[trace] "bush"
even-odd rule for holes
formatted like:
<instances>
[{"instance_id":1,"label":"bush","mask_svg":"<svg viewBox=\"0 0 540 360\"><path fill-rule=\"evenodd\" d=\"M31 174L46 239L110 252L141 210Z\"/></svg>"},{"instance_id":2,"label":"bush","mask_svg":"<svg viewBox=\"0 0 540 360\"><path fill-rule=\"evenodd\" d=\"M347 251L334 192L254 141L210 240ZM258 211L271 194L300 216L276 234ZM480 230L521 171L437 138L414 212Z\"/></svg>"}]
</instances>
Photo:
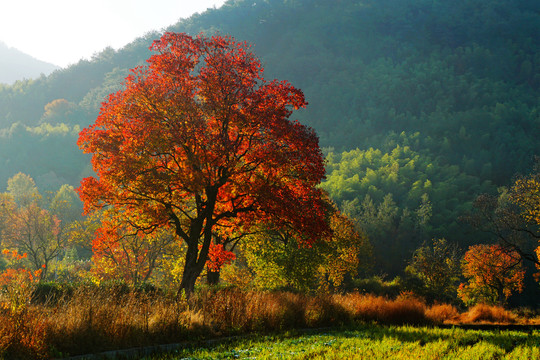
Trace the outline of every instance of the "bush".
<instances>
[{"instance_id":1,"label":"bush","mask_svg":"<svg viewBox=\"0 0 540 360\"><path fill-rule=\"evenodd\" d=\"M5 310L0 313L0 358L5 359L48 359L47 336L47 328L43 318L43 314L35 311L27 311L16 313L9 310Z\"/></svg>"},{"instance_id":2,"label":"bush","mask_svg":"<svg viewBox=\"0 0 540 360\"><path fill-rule=\"evenodd\" d=\"M71 296L73 293L73 285L65 283L49 282L40 282L36 284L36 286L31 297L32 304L55 304L61 299L66 296Z\"/></svg>"},{"instance_id":3,"label":"bush","mask_svg":"<svg viewBox=\"0 0 540 360\"><path fill-rule=\"evenodd\" d=\"M453 306L449 304L435 304L426 310L425 314L428 319L435 323L444 323L448 321L453 321L459 319L460 314L458 310Z\"/></svg>"},{"instance_id":4,"label":"bush","mask_svg":"<svg viewBox=\"0 0 540 360\"><path fill-rule=\"evenodd\" d=\"M483 304L478 304L471 308L465 313L461 315L460 320L463 323L475 323L479 322L496 323L500 323L504 324L511 323L515 323L517 320L517 316L510 312L499 306L494 306Z\"/></svg>"},{"instance_id":5,"label":"bush","mask_svg":"<svg viewBox=\"0 0 540 360\"><path fill-rule=\"evenodd\" d=\"M368 294L387 297L394 298L399 295L403 288L401 283L401 279L397 277L390 282L384 281L382 277L374 276L374 277L363 279L354 279L352 282L354 290L360 293L364 294Z\"/></svg>"},{"instance_id":6,"label":"bush","mask_svg":"<svg viewBox=\"0 0 540 360\"><path fill-rule=\"evenodd\" d=\"M393 300L384 297L372 295L363 295L355 293L338 296L336 302L340 303L348 312L353 320L368 321L375 321L388 324L424 324L429 322L425 315L426 304L420 299L416 298L400 298Z\"/></svg>"}]
</instances>

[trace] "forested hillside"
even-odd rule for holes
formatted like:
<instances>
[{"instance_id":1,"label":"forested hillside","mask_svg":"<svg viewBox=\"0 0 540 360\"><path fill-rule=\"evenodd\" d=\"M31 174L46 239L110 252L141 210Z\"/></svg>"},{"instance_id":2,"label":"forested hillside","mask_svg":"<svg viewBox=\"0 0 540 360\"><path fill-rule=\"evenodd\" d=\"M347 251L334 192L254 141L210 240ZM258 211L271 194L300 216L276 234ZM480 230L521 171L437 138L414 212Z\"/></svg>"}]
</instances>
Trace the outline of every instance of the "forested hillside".
<instances>
[{"instance_id":1,"label":"forested hillside","mask_svg":"<svg viewBox=\"0 0 540 360\"><path fill-rule=\"evenodd\" d=\"M263 61L267 78L286 79L305 92L309 107L292 115L317 131L328 158L326 189L334 201L367 232L379 257L380 272L396 273L403 269L413 250L431 237L445 237L464 246L478 242L480 238L457 220L471 208L471 202L480 192L496 193L497 187L509 185L515 173L525 173L531 169L534 155L540 154L540 4L537 0L466 0L457 2L448 0L266 0L229 0L224 6L183 20L167 30L176 32L228 34L253 44L253 50ZM119 88L129 69L142 63L149 55L148 47L160 34L150 33L118 51L107 49L94 57L48 76L0 87L0 185L19 171L32 175L41 190L55 190L64 182L76 186L84 174L89 174L88 157L82 155L75 144L79 130L94 121L103 97ZM380 250L389 248L396 254L383 256Z\"/></svg>"}]
</instances>

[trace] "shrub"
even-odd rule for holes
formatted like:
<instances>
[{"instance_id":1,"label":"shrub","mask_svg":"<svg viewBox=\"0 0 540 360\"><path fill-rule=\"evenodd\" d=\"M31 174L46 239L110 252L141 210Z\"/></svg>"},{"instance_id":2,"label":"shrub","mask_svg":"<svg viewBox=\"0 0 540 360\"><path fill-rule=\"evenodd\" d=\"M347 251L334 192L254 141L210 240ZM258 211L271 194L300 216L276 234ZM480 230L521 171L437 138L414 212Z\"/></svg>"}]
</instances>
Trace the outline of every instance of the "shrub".
<instances>
[{"instance_id":1,"label":"shrub","mask_svg":"<svg viewBox=\"0 0 540 360\"><path fill-rule=\"evenodd\" d=\"M351 317L350 316L342 305L332 297L322 295L317 297L309 298L307 302L306 302L304 314L306 325L310 327L315 327L337 325L335 324L341 325L350 321Z\"/></svg>"},{"instance_id":2,"label":"shrub","mask_svg":"<svg viewBox=\"0 0 540 360\"><path fill-rule=\"evenodd\" d=\"M64 296L71 296L73 292L73 285L65 283L51 282L40 282L36 284L36 285L31 296L31 300L32 304L55 304L59 302Z\"/></svg>"},{"instance_id":3,"label":"shrub","mask_svg":"<svg viewBox=\"0 0 540 360\"><path fill-rule=\"evenodd\" d=\"M15 313L10 310L5 310L0 313L0 358L11 359L44 359L48 358L47 340L47 328L41 313L34 311L27 311Z\"/></svg>"},{"instance_id":4,"label":"shrub","mask_svg":"<svg viewBox=\"0 0 540 360\"><path fill-rule=\"evenodd\" d=\"M461 322L466 323L486 322L491 323L515 323L517 319L517 316L510 312L499 306L494 306L483 304L478 304L473 307L469 309L466 313L462 314L460 318Z\"/></svg>"},{"instance_id":5,"label":"shrub","mask_svg":"<svg viewBox=\"0 0 540 360\"><path fill-rule=\"evenodd\" d=\"M382 277L374 276L374 277L363 279L356 279L352 281L354 289L359 292L365 294L371 294L379 296L385 296L393 298L397 296L402 290L401 280L398 276L390 282L384 281Z\"/></svg>"},{"instance_id":6,"label":"shrub","mask_svg":"<svg viewBox=\"0 0 540 360\"><path fill-rule=\"evenodd\" d=\"M338 301L349 312L354 320L369 321L374 321L391 324L420 324L428 322L425 313L426 304L420 299L411 297L404 298L404 297L393 300L384 297L371 295L363 295L355 293L340 296Z\"/></svg>"},{"instance_id":7,"label":"shrub","mask_svg":"<svg viewBox=\"0 0 540 360\"><path fill-rule=\"evenodd\" d=\"M443 323L449 321L457 320L460 315L459 311L453 306L449 304L435 304L426 310L425 314L428 319L435 323Z\"/></svg>"}]
</instances>

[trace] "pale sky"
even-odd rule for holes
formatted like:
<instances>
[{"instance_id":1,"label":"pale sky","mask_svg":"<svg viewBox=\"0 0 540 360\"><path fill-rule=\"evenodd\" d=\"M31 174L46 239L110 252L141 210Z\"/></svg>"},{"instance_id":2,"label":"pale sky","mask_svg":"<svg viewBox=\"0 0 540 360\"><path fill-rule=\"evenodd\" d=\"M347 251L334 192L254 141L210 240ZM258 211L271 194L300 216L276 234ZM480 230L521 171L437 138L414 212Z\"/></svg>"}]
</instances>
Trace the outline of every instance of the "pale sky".
<instances>
[{"instance_id":1,"label":"pale sky","mask_svg":"<svg viewBox=\"0 0 540 360\"><path fill-rule=\"evenodd\" d=\"M220 7L226 0L0 0L0 41L36 58L63 67L77 62L82 58L88 58L109 46L118 49L153 29L159 31L175 23L182 18L186 18L195 13L204 12L207 8Z\"/></svg>"}]
</instances>

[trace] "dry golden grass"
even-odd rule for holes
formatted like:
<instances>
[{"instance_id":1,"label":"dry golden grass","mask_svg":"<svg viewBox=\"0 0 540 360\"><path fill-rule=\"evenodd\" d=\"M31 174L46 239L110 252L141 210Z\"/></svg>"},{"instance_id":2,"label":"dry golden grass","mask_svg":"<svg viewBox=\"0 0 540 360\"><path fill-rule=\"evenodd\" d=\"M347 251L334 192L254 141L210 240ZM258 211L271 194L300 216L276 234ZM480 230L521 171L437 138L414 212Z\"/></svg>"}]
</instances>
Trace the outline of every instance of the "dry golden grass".
<instances>
[{"instance_id":1,"label":"dry golden grass","mask_svg":"<svg viewBox=\"0 0 540 360\"><path fill-rule=\"evenodd\" d=\"M436 304L426 309L425 313L426 317L434 323L442 323L455 321L459 318L460 314L458 310L453 306L449 304Z\"/></svg>"},{"instance_id":2,"label":"dry golden grass","mask_svg":"<svg viewBox=\"0 0 540 360\"><path fill-rule=\"evenodd\" d=\"M47 313L47 340L59 351L63 353L80 353L91 352L97 349L104 350L153 344L159 342L170 342L175 341L189 328L188 324L196 324L194 317L186 310L185 306L167 297L141 293L112 293L90 288L81 288L71 296L61 300L54 306L42 306L42 311Z\"/></svg>"},{"instance_id":3,"label":"dry golden grass","mask_svg":"<svg viewBox=\"0 0 540 360\"><path fill-rule=\"evenodd\" d=\"M485 323L508 324L513 324L519 321L516 315L500 306L494 306L483 304L477 304L466 312L462 314L459 319L459 323Z\"/></svg>"},{"instance_id":4,"label":"dry golden grass","mask_svg":"<svg viewBox=\"0 0 540 360\"><path fill-rule=\"evenodd\" d=\"M381 324L471 323L514 323L519 320L516 315L502 308L483 305L477 305L461 315L452 305L441 304L428 307L423 300L407 293L392 299L386 297L353 293L342 295L328 295L312 296L288 292L266 292L231 289L207 289L199 292L188 302L153 293L132 292L98 289L94 287L80 287L72 293L49 303L31 305L23 315L15 316L8 310L0 311L0 357L27 359L44 359L51 356L72 355L122 348L178 342L195 338L245 333L253 331L261 332L295 328L332 326L374 321Z\"/></svg>"},{"instance_id":5,"label":"dry golden grass","mask_svg":"<svg viewBox=\"0 0 540 360\"><path fill-rule=\"evenodd\" d=\"M359 293L352 293L346 295L336 296L336 301L343 306L354 320L371 321L375 321L388 324L420 324L428 321L425 315L426 304L420 299L409 297L399 297L393 300L380 296L357 294Z\"/></svg>"}]
</instances>

